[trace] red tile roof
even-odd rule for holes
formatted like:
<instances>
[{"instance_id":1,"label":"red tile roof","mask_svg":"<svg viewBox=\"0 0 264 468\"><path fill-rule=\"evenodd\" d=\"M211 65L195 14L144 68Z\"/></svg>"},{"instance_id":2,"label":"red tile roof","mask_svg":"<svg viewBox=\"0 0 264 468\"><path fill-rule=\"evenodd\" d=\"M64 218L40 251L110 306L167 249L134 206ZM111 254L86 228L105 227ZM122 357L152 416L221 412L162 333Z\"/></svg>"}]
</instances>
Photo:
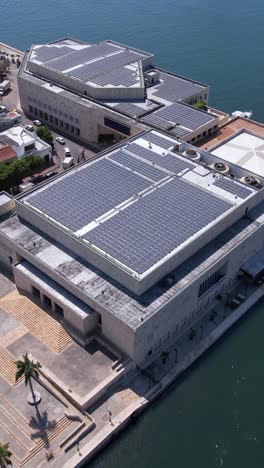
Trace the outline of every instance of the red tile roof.
<instances>
[{"instance_id":1,"label":"red tile roof","mask_svg":"<svg viewBox=\"0 0 264 468\"><path fill-rule=\"evenodd\" d=\"M12 148L10 145L3 145L5 146L0 146L0 162L5 163L16 158L16 153Z\"/></svg>"}]
</instances>

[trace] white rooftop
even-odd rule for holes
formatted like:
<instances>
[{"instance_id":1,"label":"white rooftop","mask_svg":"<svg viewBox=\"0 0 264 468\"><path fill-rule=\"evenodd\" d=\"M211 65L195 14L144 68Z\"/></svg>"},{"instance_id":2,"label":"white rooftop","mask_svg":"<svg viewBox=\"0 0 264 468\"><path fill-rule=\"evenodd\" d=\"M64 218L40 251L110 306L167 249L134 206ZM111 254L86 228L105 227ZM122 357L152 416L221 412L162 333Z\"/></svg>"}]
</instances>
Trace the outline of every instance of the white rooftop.
<instances>
[{"instance_id":1,"label":"white rooftop","mask_svg":"<svg viewBox=\"0 0 264 468\"><path fill-rule=\"evenodd\" d=\"M212 151L212 154L228 162L233 163L262 177L264 177L264 139L260 137L243 130L243 131L222 144Z\"/></svg>"}]
</instances>

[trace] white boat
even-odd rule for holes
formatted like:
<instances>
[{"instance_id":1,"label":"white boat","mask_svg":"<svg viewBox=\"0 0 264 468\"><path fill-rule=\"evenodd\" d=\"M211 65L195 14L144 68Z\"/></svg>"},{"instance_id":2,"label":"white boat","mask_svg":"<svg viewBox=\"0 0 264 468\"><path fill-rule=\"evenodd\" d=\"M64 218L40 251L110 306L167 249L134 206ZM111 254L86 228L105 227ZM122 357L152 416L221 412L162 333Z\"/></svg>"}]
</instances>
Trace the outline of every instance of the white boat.
<instances>
[{"instance_id":1,"label":"white boat","mask_svg":"<svg viewBox=\"0 0 264 468\"><path fill-rule=\"evenodd\" d=\"M253 114L253 112L251 111L236 111L231 114L233 118L234 117L242 117L247 119L251 119Z\"/></svg>"}]
</instances>

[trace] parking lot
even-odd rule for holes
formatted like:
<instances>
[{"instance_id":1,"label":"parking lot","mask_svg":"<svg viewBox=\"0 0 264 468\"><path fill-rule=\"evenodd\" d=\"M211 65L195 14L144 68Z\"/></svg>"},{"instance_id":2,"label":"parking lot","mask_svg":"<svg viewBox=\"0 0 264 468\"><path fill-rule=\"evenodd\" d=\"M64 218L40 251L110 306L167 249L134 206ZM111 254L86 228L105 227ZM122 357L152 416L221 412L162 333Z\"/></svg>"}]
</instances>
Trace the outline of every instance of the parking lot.
<instances>
[{"instance_id":1,"label":"parking lot","mask_svg":"<svg viewBox=\"0 0 264 468\"><path fill-rule=\"evenodd\" d=\"M61 173L63 171L62 162L65 157L64 152L64 147L68 147L74 160L74 164L77 164L83 160L88 160L96 154L96 151L90 148L81 145L73 141L61 134L51 129L54 139L54 150L53 156L54 164L57 166L56 171ZM7 76L11 83L11 90L5 95L0 99L0 105L4 105L8 110L17 109L21 116L23 125L29 124L32 125L32 121L25 115L20 107L19 92L18 93L17 78L18 70L15 64L10 64L10 70ZM65 145L61 145L60 143L56 142L56 137L59 136L63 137L65 141Z\"/></svg>"}]
</instances>

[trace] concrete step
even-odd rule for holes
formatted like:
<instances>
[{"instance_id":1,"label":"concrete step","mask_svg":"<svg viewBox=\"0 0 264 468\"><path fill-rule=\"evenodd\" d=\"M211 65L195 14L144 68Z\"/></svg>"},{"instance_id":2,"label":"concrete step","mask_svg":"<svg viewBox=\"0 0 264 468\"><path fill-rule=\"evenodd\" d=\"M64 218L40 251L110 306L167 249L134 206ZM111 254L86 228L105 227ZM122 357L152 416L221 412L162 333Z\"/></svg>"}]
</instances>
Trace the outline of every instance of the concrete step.
<instances>
[{"instance_id":1,"label":"concrete step","mask_svg":"<svg viewBox=\"0 0 264 468\"><path fill-rule=\"evenodd\" d=\"M69 346L73 341L67 331L63 328L62 324L49 315L28 298L24 296L20 296L19 294L10 293L9 295L1 299L0 300L0 306L22 323L36 336L54 351L59 353Z\"/></svg>"},{"instance_id":2,"label":"concrete step","mask_svg":"<svg viewBox=\"0 0 264 468\"><path fill-rule=\"evenodd\" d=\"M50 431L49 430L46 436L45 436L39 441L34 449L30 451L29 455L26 457L21 461L19 466L23 466L27 464L37 453L45 447L47 443L49 443L61 434L72 422L73 421L69 420L65 415Z\"/></svg>"},{"instance_id":3,"label":"concrete step","mask_svg":"<svg viewBox=\"0 0 264 468\"><path fill-rule=\"evenodd\" d=\"M16 383L15 377L17 369L15 363L15 359L7 350L0 346L0 374L12 385L16 385L20 383L23 379L24 378L20 378Z\"/></svg>"}]
</instances>

